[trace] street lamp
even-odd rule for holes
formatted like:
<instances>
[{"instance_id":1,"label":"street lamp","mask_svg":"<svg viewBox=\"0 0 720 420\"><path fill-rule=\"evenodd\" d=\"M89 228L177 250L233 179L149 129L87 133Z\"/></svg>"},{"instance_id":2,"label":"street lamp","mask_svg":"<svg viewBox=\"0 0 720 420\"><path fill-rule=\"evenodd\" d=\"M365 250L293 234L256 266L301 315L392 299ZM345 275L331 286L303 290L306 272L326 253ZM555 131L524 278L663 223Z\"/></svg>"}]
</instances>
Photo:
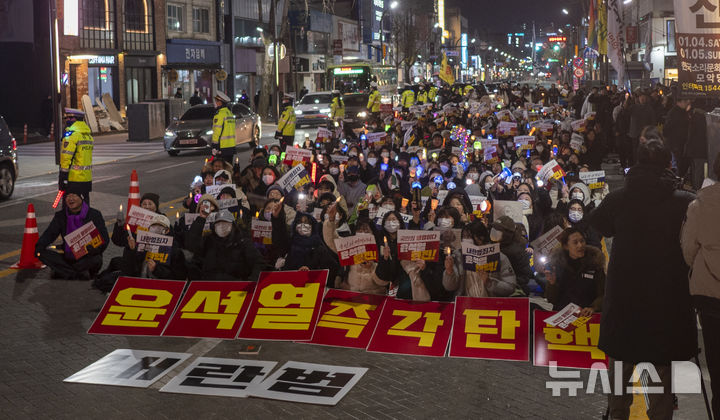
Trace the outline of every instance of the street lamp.
<instances>
[{"instance_id":1,"label":"street lamp","mask_svg":"<svg viewBox=\"0 0 720 420\"><path fill-rule=\"evenodd\" d=\"M474 44L476 41L475 37L474 39L473 37L470 42Z\"/></svg>"},{"instance_id":2,"label":"street lamp","mask_svg":"<svg viewBox=\"0 0 720 420\"><path fill-rule=\"evenodd\" d=\"M562 11L563 14L568 15L569 15L569 13L567 9L563 8Z\"/></svg>"},{"instance_id":3,"label":"street lamp","mask_svg":"<svg viewBox=\"0 0 720 420\"><path fill-rule=\"evenodd\" d=\"M263 33L263 28L259 27L256 27L256 30L261 33Z\"/></svg>"},{"instance_id":4,"label":"street lamp","mask_svg":"<svg viewBox=\"0 0 720 420\"><path fill-rule=\"evenodd\" d=\"M385 65L384 42L384 19L385 15L388 11L396 8L399 4L397 0L395 0L390 4L389 8L384 10L381 16L380 23L380 49L382 57L382 64Z\"/></svg>"}]
</instances>

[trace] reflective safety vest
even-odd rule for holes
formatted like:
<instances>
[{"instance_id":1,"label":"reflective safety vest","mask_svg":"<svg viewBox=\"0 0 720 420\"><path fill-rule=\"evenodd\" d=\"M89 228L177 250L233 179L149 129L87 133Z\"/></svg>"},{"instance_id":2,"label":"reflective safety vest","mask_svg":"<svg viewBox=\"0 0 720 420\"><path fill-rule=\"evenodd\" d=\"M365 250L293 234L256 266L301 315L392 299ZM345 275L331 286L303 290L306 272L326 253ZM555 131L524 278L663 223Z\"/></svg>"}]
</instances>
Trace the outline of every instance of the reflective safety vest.
<instances>
[{"instance_id":1,"label":"reflective safety vest","mask_svg":"<svg viewBox=\"0 0 720 420\"><path fill-rule=\"evenodd\" d=\"M428 93L428 98L429 102L435 102L437 95L437 89L435 86L431 86Z\"/></svg>"},{"instance_id":2,"label":"reflective safety vest","mask_svg":"<svg viewBox=\"0 0 720 420\"><path fill-rule=\"evenodd\" d=\"M381 98L379 91L375 90L374 90L370 93L367 108L371 112L379 112L380 108Z\"/></svg>"},{"instance_id":3,"label":"reflective safety vest","mask_svg":"<svg viewBox=\"0 0 720 420\"><path fill-rule=\"evenodd\" d=\"M278 131L280 131L283 136L294 136L295 134L296 117L294 108L290 105L288 105L283 112L280 117L278 124Z\"/></svg>"},{"instance_id":4,"label":"reflective safety vest","mask_svg":"<svg viewBox=\"0 0 720 420\"><path fill-rule=\"evenodd\" d=\"M335 119L336 118L345 118L345 106L343 101L336 97L332 101L330 106L331 112L331 118Z\"/></svg>"},{"instance_id":5,"label":"reflective safety vest","mask_svg":"<svg viewBox=\"0 0 720 420\"><path fill-rule=\"evenodd\" d=\"M94 141L90 129L84 121L76 121L66 131L62 142L60 158L60 171L64 172L68 172L68 182L92 182L92 157Z\"/></svg>"},{"instance_id":6,"label":"reflective safety vest","mask_svg":"<svg viewBox=\"0 0 720 420\"><path fill-rule=\"evenodd\" d=\"M463 93L466 97L472 89L473 91L473 87L470 85L466 85L468 86L465 86Z\"/></svg>"},{"instance_id":7,"label":"reflective safety vest","mask_svg":"<svg viewBox=\"0 0 720 420\"><path fill-rule=\"evenodd\" d=\"M236 144L235 128L236 124L234 114L226 107L224 106L218 109L213 119L213 124L212 145L219 145L219 149L230 148L234 148Z\"/></svg>"},{"instance_id":8,"label":"reflective safety vest","mask_svg":"<svg viewBox=\"0 0 720 420\"><path fill-rule=\"evenodd\" d=\"M402 93L401 97L401 101L402 107L407 108L408 108L414 105L415 101L415 96L414 91L410 90L412 89L407 89Z\"/></svg>"},{"instance_id":9,"label":"reflective safety vest","mask_svg":"<svg viewBox=\"0 0 720 420\"><path fill-rule=\"evenodd\" d=\"M427 102L428 93L424 90L422 90L418 93L417 98L417 103L419 104L423 104Z\"/></svg>"}]
</instances>

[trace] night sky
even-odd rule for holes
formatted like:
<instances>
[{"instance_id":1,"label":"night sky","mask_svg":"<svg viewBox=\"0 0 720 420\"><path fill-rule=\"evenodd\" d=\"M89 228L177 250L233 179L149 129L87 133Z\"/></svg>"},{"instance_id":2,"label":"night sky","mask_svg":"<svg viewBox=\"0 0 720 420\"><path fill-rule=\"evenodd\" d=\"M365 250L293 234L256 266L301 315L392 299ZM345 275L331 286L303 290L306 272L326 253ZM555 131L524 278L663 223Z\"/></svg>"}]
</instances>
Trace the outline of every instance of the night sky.
<instances>
[{"instance_id":1,"label":"night sky","mask_svg":"<svg viewBox=\"0 0 720 420\"><path fill-rule=\"evenodd\" d=\"M537 24L547 24L551 22L560 23L570 23L570 18L561 13L562 8L580 3L576 0L495 0L491 1L485 0L450 0L450 4L458 5L461 9L464 16L468 18L470 31L486 29L492 33L508 33L514 23L526 22L531 23L534 19Z\"/></svg>"}]
</instances>

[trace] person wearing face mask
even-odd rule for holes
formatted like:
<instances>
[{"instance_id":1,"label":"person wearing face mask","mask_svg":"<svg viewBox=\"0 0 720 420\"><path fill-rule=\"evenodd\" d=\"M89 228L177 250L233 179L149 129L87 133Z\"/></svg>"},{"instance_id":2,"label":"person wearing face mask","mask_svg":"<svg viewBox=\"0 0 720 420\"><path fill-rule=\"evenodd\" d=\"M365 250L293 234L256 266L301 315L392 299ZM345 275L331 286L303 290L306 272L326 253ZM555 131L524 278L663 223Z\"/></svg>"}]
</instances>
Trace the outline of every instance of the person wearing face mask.
<instances>
[{"instance_id":1,"label":"person wearing face mask","mask_svg":"<svg viewBox=\"0 0 720 420\"><path fill-rule=\"evenodd\" d=\"M523 216L526 223L526 230L528 233L528 240L531 242L538 238L541 234L543 230L543 221L544 219L541 214L535 212L534 200L533 195L529 192L523 192L518 194L517 201L521 203L523 208Z\"/></svg>"},{"instance_id":2,"label":"person wearing face mask","mask_svg":"<svg viewBox=\"0 0 720 420\"><path fill-rule=\"evenodd\" d=\"M360 200L364 196L367 185L360 181L359 168L358 166L348 166L344 175L344 181L340 182L338 186L338 191L345 199L347 203L348 209L352 210L353 208Z\"/></svg>"},{"instance_id":3,"label":"person wearing face mask","mask_svg":"<svg viewBox=\"0 0 720 420\"><path fill-rule=\"evenodd\" d=\"M578 229L572 227L565 230L560 237L561 248L556 249L549 258L549 262L545 267L545 275L547 282L545 296L549 302L553 304L553 311L561 310L570 303L574 303L582 308L581 316L589 316L602 310L605 287L605 259L601 250L597 248L586 244L584 234Z\"/></svg>"},{"instance_id":4,"label":"person wearing face mask","mask_svg":"<svg viewBox=\"0 0 720 420\"><path fill-rule=\"evenodd\" d=\"M594 208L594 204L591 201L591 193L587 186L581 181L573 182L573 183L569 186L563 186L560 194L561 197L557 204L557 209L562 213L566 213L568 204L570 200L581 200L589 213Z\"/></svg>"},{"instance_id":5,"label":"person wearing face mask","mask_svg":"<svg viewBox=\"0 0 720 420\"><path fill-rule=\"evenodd\" d=\"M401 214L396 211L392 211L385 214L381 221L378 241L382 246L378 249L379 259L376 274L380 279L391 283L390 288L395 293L397 298L406 299L412 299L413 297L410 279L397 257L397 237L399 229L404 229Z\"/></svg>"},{"instance_id":6,"label":"person wearing face mask","mask_svg":"<svg viewBox=\"0 0 720 420\"><path fill-rule=\"evenodd\" d=\"M128 235L125 224L126 219L124 211L118 211L111 238L114 245L127 249L128 241L127 243ZM159 195L152 193L145 193L141 198L140 203L140 207L154 213L158 213L159 205Z\"/></svg>"},{"instance_id":7,"label":"person wearing face mask","mask_svg":"<svg viewBox=\"0 0 720 420\"><path fill-rule=\"evenodd\" d=\"M460 292L465 296L476 297L507 297L513 294L518 289L517 280L511 264L507 256L501 252L498 268L495 272L475 271L464 271L465 277L465 282L463 288ZM490 245L489 233L487 228L481 221L476 220L464 227L462 233L462 241L471 241L475 246Z\"/></svg>"},{"instance_id":8,"label":"person wearing face mask","mask_svg":"<svg viewBox=\"0 0 720 420\"><path fill-rule=\"evenodd\" d=\"M266 245L254 244L265 260L268 266L273 266L278 259L286 255L288 251L290 242L289 227L286 222L285 206L277 199L271 199L267 200L258 219L262 221L268 221L272 223L271 245Z\"/></svg>"},{"instance_id":9,"label":"person wearing face mask","mask_svg":"<svg viewBox=\"0 0 720 420\"><path fill-rule=\"evenodd\" d=\"M226 210L220 210L217 214L210 234L203 236L203 230L208 214L202 210L190 228L187 244L189 250L194 253L194 261L199 267L199 276L195 279L191 272L191 280L228 280L257 281L259 275L265 268L264 260L249 238L243 235L241 231L235 226L235 221L231 213Z\"/></svg>"},{"instance_id":10,"label":"person wearing face mask","mask_svg":"<svg viewBox=\"0 0 720 420\"><path fill-rule=\"evenodd\" d=\"M330 267L324 259L320 251L324 245L319 230L318 223L311 214L297 212L296 221L292 224L289 251L282 267L276 267L285 271L296 270L303 270L326 269ZM335 276L328 277L328 284L334 286Z\"/></svg>"},{"instance_id":11,"label":"person wearing face mask","mask_svg":"<svg viewBox=\"0 0 720 420\"><path fill-rule=\"evenodd\" d=\"M279 173L275 167L268 165L263 168L261 175L260 182L253 192L258 195L264 196L268 188L274 184L280 177Z\"/></svg>"},{"instance_id":12,"label":"person wearing face mask","mask_svg":"<svg viewBox=\"0 0 720 420\"><path fill-rule=\"evenodd\" d=\"M528 285L533 276L533 272L530 266L530 255L526 250L528 243L527 239L521 234L520 229L510 217L506 216L502 216L493 222L490 232L490 241L500 243L501 252L507 256L516 275L520 293L526 295L530 292Z\"/></svg>"},{"instance_id":13,"label":"person wearing face mask","mask_svg":"<svg viewBox=\"0 0 720 420\"><path fill-rule=\"evenodd\" d=\"M575 199L568 202L568 208L567 219L570 226L582 232L588 245L598 248L602 247L601 243L602 239L601 235L591 226L587 222L585 216L587 212L586 208L582 201Z\"/></svg>"}]
</instances>

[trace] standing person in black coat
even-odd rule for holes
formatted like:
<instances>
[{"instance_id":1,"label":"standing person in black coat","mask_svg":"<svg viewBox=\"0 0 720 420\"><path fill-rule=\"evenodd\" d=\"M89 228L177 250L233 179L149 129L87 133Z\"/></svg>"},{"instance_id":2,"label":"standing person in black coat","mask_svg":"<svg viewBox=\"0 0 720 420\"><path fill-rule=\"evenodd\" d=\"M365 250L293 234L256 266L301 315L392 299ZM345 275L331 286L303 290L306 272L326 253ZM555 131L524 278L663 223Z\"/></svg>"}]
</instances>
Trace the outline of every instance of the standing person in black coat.
<instances>
[{"instance_id":1,"label":"standing person in black coat","mask_svg":"<svg viewBox=\"0 0 720 420\"><path fill-rule=\"evenodd\" d=\"M702 108L698 107L690 110L690 117L688 141L685 146L684 155L683 155L689 166L691 171L691 177L693 189L699 190L704 180L704 166L708 159L708 146L706 114Z\"/></svg>"},{"instance_id":2,"label":"standing person in black coat","mask_svg":"<svg viewBox=\"0 0 720 420\"><path fill-rule=\"evenodd\" d=\"M694 198L693 194L677 190L677 179L670 170L671 154L661 140L652 139L638 146L638 164L627 173L624 187L609 194L590 216L590 222L604 237L614 237L606 282L599 346L613 361L622 361L623 386L627 385L635 364L645 362L653 364L662 381L663 393L649 395L648 417L655 419L671 419L673 411L670 370L671 362L687 360L696 355L698 347L695 318L689 291L688 267L684 261L678 238L688 205ZM627 419L633 396L624 393L609 396L610 417Z\"/></svg>"},{"instance_id":3,"label":"standing person in black coat","mask_svg":"<svg viewBox=\"0 0 720 420\"><path fill-rule=\"evenodd\" d=\"M663 133L668 147L672 153L677 163L678 173L679 177L684 177L689 167L689 163L684 155L685 147L688 141L690 118L689 112L690 106L690 100L684 99L678 99L668 113L666 119L663 129Z\"/></svg>"},{"instance_id":4,"label":"standing person in black coat","mask_svg":"<svg viewBox=\"0 0 720 420\"><path fill-rule=\"evenodd\" d=\"M633 157L636 157L640 136L643 130L648 126L657 126L657 119L653 105L650 103L650 99L646 91L641 91L638 97L638 102L630 107L630 125L628 131L628 135L632 142Z\"/></svg>"}]
</instances>

